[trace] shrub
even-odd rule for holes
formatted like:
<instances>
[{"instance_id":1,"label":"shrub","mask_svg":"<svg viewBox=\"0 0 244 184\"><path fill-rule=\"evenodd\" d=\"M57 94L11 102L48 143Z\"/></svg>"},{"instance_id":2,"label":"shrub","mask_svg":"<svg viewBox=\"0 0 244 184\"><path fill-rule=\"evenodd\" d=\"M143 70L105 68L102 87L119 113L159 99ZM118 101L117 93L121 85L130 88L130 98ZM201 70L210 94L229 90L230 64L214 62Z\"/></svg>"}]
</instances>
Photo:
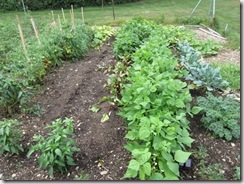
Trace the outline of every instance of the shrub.
<instances>
[{"instance_id":1,"label":"shrub","mask_svg":"<svg viewBox=\"0 0 244 184\"><path fill-rule=\"evenodd\" d=\"M21 135L19 130L15 128L17 127L15 126L22 124L16 120L6 120L4 121L0 121L0 155L4 154L5 152L14 154L18 154L20 150L21 151L23 152L24 150L20 143L21 139Z\"/></svg>"},{"instance_id":2,"label":"shrub","mask_svg":"<svg viewBox=\"0 0 244 184\"><path fill-rule=\"evenodd\" d=\"M224 98L222 96L216 97L212 95L212 94L208 92L206 97L198 97L197 100L197 105L201 108L203 109L201 111L202 115L201 122L206 129L210 131L216 136L222 138L224 138L229 141L233 139L233 138L238 139L240 136L240 126L237 121L240 121L240 105L238 102L234 101L234 97L228 96Z\"/></svg>"},{"instance_id":3,"label":"shrub","mask_svg":"<svg viewBox=\"0 0 244 184\"><path fill-rule=\"evenodd\" d=\"M79 151L79 150L74 139L73 140L74 135L73 130L73 123L72 119L67 118L63 121L60 119L58 119L50 125L46 127L52 130L48 135L49 136L45 138L40 135L36 135L33 137L35 142L37 142L37 144L31 147L27 154L27 157L30 157L31 154L36 151L40 150L41 152L39 157L38 160L40 167L44 169L49 168L49 173L52 177L53 175L54 170L58 170L62 172L67 171L68 164L69 165L75 165L73 161L73 154L75 151Z\"/></svg>"}]
</instances>

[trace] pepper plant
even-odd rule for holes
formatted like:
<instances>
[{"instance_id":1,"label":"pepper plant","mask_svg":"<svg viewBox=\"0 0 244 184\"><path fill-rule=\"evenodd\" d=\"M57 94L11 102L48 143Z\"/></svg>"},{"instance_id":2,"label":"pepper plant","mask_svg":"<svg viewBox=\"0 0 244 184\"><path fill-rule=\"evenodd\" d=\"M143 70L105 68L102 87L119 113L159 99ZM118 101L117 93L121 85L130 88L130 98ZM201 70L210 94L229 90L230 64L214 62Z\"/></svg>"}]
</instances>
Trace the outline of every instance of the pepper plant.
<instances>
[{"instance_id":1,"label":"pepper plant","mask_svg":"<svg viewBox=\"0 0 244 184\"><path fill-rule=\"evenodd\" d=\"M68 166L72 166L76 164L74 163L73 159L73 156L74 152L79 151L79 147L78 149L75 139L74 141L73 123L72 119L68 118L66 118L66 119L62 121L62 119L58 119L52 123L53 124L46 127L47 128L51 129L51 132L45 138L40 135L36 135L33 137L35 142L37 142L37 144L31 147L27 154L27 157L30 157L31 154L36 151L40 150L40 155L38 159L39 164L41 168L45 169L47 168L49 169L49 173L52 177L55 170L61 171L62 173L68 170Z\"/></svg>"},{"instance_id":2,"label":"pepper plant","mask_svg":"<svg viewBox=\"0 0 244 184\"><path fill-rule=\"evenodd\" d=\"M21 124L19 121L15 120L6 120L4 121L0 121L0 155L1 155L7 152L8 153L17 154L21 151L23 152L24 150L21 144L20 143L21 139L21 135L19 129L15 127Z\"/></svg>"}]
</instances>

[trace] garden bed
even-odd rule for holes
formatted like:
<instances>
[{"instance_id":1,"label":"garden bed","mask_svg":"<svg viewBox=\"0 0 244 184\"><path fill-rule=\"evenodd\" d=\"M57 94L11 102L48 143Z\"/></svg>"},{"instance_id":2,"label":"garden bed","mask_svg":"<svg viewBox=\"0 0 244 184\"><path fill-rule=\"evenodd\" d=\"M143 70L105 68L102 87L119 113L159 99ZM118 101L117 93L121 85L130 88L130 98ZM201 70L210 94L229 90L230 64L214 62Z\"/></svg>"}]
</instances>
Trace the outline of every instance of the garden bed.
<instances>
[{"instance_id":1,"label":"garden bed","mask_svg":"<svg viewBox=\"0 0 244 184\"><path fill-rule=\"evenodd\" d=\"M74 63L66 63L45 77L41 93L32 100L39 105L44 112L38 117L33 115L27 114L14 115L11 119L16 119L24 123L19 128L23 134L23 141L21 142L24 147L25 151L19 155L8 156L0 156L0 162L1 166L0 179L5 180L71 180L78 179L101 180L121 180L126 172L131 157L129 152L124 148L127 140L124 138L126 134L125 128L127 125L117 113L118 109L112 107L106 101L100 105L104 107L99 112L95 113L89 110L93 105L97 103L104 97L110 95L108 91L103 87L109 77L107 72L98 68L105 67L114 66L116 61L112 48L113 38L109 43L104 45L99 51L95 50L90 51L82 60ZM240 165L240 161L238 157L240 154L240 140L227 141L215 138L208 132L204 128L200 123L200 116L195 116L190 122L190 135L194 140L189 151L193 152L191 157L192 163L191 168L180 168L180 179L185 180L214 180L219 174L226 180L234 180L236 172L235 167ZM69 172L64 174L59 173L55 173L53 177L49 176L48 171L38 167L38 154L34 154L28 159L26 155L32 143L32 137L36 134L46 135L47 131L46 126L56 119L67 117L72 117L74 121L74 127L75 139L80 150L74 156L74 162L78 165L69 167ZM111 112L109 120L101 123L102 114ZM192 93L193 101L200 94ZM200 168L204 169L199 173ZM218 55L213 58L218 58Z\"/></svg>"}]
</instances>

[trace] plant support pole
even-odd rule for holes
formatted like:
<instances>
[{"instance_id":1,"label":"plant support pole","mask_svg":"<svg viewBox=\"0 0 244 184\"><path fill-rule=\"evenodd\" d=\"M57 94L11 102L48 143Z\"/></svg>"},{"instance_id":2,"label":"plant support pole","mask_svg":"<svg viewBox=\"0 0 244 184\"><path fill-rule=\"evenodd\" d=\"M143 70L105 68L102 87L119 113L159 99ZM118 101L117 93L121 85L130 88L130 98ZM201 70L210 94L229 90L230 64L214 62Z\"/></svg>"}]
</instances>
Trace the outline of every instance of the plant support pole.
<instances>
[{"instance_id":1,"label":"plant support pole","mask_svg":"<svg viewBox=\"0 0 244 184\"><path fill-rule=\"evenodd\" d=\"M23 0L21 1L22 3L23 9L26 16L26 11L24 1Z\"/></svg>"},{"instance_id":2,"label":"plant support pole","mask_svg":"<svg viewBox=\"0 0 244 184\"><path fill-rule=\"evenodd\" d=\"M114 0L112 0L113 13L113 18L115 21L115 17L114 4Z\"/></svg>"},{"instance_id":3,"label":"plant support pole","mask_svg":"<svg viewBox=\"0 0 244 184\"><path fill-rule=\"evenodd\" d=\"M201 1L202 0L199 0L199 1L191 13L189 17L191 17L194 12L199 5Z\"/></svg>"},{"instance_id":4,"label":"plant support pole","mask_svg":"<svg viewBox=\"0 0 244 184\"><path fill-rule=\"evenodd\" d=\"M30 20L32 24L32 26L34 30L36 38L39 44L40 46L41 44L41 43L39 39L38 32L38 30L37 29L34 21L32 17Z\"/></svg>"},{"instance_id":5,"label":"plant support pole","mask_svg":"<svg viewBox=\"0 0 244 184\"><path fill-rule=\"evenodd\" d=\"M84 14L83 7L81 7L82 20L83 24L85 23L84 18Z\"/></svg>"},{"instance_id":6,"label":"plant support pole","mask_svg":"<svg viewBox=\"0 0 244 184\"><path fill-rule=\"evenodd\" d=\"M27 51L24 37L20 23L18 16L17 14L16 17L18 23L18 27L21 39L23 50L26 55L27 55Z\"/></svg>"},{"instance_id":7,"label":"plant support pole","mask_svg":"<svg viewBox=\"0 0 244 184\"><path fill-rule=\"evenodd\" d=\"M61 8L62 14L64 21L66 20L63 8Z\"/></svg>"}]
</instances>

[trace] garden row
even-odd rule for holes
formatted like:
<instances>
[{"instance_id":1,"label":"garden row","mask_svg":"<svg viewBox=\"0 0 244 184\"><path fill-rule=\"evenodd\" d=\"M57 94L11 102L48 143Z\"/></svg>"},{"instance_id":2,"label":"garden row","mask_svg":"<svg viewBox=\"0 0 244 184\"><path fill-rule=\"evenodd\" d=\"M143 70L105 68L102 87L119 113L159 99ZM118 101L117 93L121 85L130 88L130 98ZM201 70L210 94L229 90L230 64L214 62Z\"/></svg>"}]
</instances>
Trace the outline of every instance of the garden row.
<instances>
[{"instance_id":1,"label":"garden row","mask_svg":"<svg viewBox=\"0 0 244 184\"><path fill-rule=\"evenodd\" d=\"M189 119L200 112L203 115L201 121L207 129L211 131L215 136L229 140L240 137L240 127L238 123L240 117L239 108L240 104L234 100L233 96L228 96L224 99L218 95L217 91L228 86L228 82L224 81L219 73L220 68L215 69L212 65L205 63L201 58L200 51L204 54L204 50L195 50L202 47L194 44L206 44L206 42L202 42L195 39L182 28L170 26L162 26L139 18L127 22L118 32L114 46L114 51L118 59L114 73L110 76L107 86L111 91L114 96L114 101L121 107L119 115L123 117L128 124L127 128L128 132L125 137L129 141L125 147L132 155L126 172L124 178L138 178L142 180L176 180L180 177L179 168L179 164L185 163L188 159L191 153L187 151L193 141L189 134ZM197 106L191 105L192 101L190 90L202 91L202 97L197 98ZM217 47L208 47L212 49Z\"/></svg>"},{"instance_id":2,"label":"garden row","mask_svg":"<svg viewBox=\"0 0 244 184\"><path fill-rule=\"evenodd\" d=\"M0 111L6 116L11 115L17 111L27 112L32 110L29 102L37 86L41 84L46 73L56 67L61 65L64 61L68 61L72 62L81 58L86 54L89 49L94 48L98 48L100 44L108 38L113 32L112 28L104 26L102 27L89 27L77 21L74 28L69 22L63 21L61 26L53 25L55 26L45 26L39 34L38 41L34 35L34 31L30 32L26 40L26 48L27 52L24 52L20 44L18 44L20 39L14 43L12 43L13 40L6 38L2 38L5 42L2 43L0 52L2 59L0 62ZM17 35L16 30L11 29L9 30L16 33ZM5 30L7 25L1 29ZM9 44L12 47L8 47Z\"/></svg>"}]
</instances>

